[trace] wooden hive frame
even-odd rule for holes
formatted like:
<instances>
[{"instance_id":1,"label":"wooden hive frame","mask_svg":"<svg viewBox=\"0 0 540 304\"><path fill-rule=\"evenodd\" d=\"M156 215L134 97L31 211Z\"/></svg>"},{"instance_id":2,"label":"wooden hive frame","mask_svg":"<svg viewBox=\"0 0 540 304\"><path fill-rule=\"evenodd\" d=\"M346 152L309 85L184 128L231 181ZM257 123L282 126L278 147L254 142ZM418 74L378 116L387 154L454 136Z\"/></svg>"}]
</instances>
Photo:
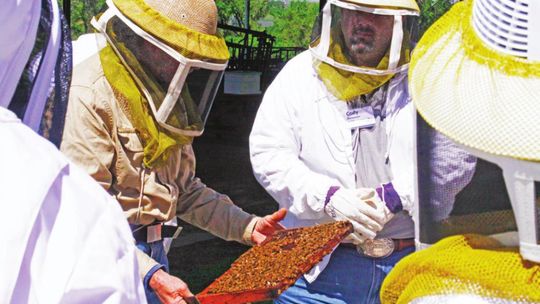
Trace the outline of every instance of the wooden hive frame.
<instances>
[{"instance_id":1,"label":"wooden hive frame","mask_svg":"<svg viewBox=\"0 0 540 304\"><path fill-rule=\"evenodd\" d=\"M200 304L236 304L270 300L275 298L294 283L299 277L308 271L326 255L332 252L335 247L348 235L353 231L351 223L344 221L340 221L315 226L290 229L277 232L261 244L253 247L240 256L231 266L228 270L200 293L196 297Z\"/></svg>"}]
</instances>

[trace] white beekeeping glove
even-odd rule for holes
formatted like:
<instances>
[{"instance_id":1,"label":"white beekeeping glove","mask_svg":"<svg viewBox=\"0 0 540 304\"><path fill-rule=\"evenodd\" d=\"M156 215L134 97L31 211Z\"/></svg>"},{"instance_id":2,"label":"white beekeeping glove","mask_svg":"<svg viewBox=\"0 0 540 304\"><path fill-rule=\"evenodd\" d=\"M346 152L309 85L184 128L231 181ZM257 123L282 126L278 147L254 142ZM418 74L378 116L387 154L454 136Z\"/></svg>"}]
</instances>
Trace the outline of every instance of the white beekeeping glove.
<instances>
[{"instance_id":1,"label":"white beekeeping glove","mask_svg":"<svg viewBox=\"0 0 540 304\"><path fill-rule=\"evenodd\" d=\"M381 223L385 218L383 205L374 189L351 189L332 187L328 192L328 194L324 209L325 213L336 220L348 220L353 224L354 231L349 238L356 244L361 243L367 239L373 239L383 226Z\"/></svg>"}]
</instances>

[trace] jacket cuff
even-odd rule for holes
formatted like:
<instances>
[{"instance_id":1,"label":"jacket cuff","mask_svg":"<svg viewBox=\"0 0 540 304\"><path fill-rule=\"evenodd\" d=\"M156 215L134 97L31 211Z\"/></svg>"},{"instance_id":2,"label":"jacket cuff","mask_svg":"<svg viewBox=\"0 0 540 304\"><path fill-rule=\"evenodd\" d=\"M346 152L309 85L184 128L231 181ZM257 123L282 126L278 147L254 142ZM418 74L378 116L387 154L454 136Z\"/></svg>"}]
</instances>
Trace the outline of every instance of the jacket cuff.
<instances>
[{"instance_id":1,"label":"jacket cuff","mask_svg":"<svg viewBox=\"0 0 540 304\"><path fill-rule=\"evenodd\" d=\"M340 186L332 186L328 189L327 194L324 203L324 207L325 209L327 205L330 201L332 197L340 188Z\"/></svg>"},{"instance_id":2,"label":"jacket cuff","mask_svg":"<svg viewBox=\"0 0 540 304\"><path fill-rule=\"evenodd\" d=\"M403 210L403 207L401 199L399 195L391 182L386 184L382 184L381 186L376 188L376 191L379 197L386 205L389 210L394 214L395 214Z\"/></svg>"},{"instance_id":3,"label":"jacket cuff","mask_svg":"<svg viewBox=\"0 0 540 304\"><path fill-rule=\"evenodd\" d=\"M316 184L308 188L312 190L306 193L307 200L307 204L311 210L318 213L320 212L324 212L324 208L326 205L326 201L328 197L329 191L332 187L340 187L335 185L341 184L338 181L331 179L318 180Z\"/></svg>"},{"instance_id":4,"label":"jacket cuff","mask_svg":"<svg viewBox=\"0 0 540 304\"><path fill-rule=\"evenodd\" d=\"M143 285L146 291L147 290L153 290L150 286L150 280L154 273L160 269L161 269L165 270L165 266L160 264L156 264L151 268L150 269L143 278Z\"/></svg>"},{"instance_id":5,"label":"jacket cuff","mask_svg":"<svg viewBox=\"0 0 540 304\"><path fill-rule=\"evenodd\" d=\"M250 221L246 227L245 231L244 231L242 239L244 243L244 244L252 246L254 245L254 243L251 238L257 222L257 221L262 218L254 216Z\"/></svg>"},{"instance_id":6,"label":"jacket cuff","mask_svg":"<svg viewBox=\"0 0 540 304\"><path fill-rule=\"evenodd\" d=\"M141 278L145 279L147 274L153 269L157 266L160 266L152 272L152 274L156 271L161 267L165 267L164 266L160 264L146 254L142 251L140 249L136 248L135 253L136 251L136 256L138 264L139 272Z\"/></svg>"}]
</instances>

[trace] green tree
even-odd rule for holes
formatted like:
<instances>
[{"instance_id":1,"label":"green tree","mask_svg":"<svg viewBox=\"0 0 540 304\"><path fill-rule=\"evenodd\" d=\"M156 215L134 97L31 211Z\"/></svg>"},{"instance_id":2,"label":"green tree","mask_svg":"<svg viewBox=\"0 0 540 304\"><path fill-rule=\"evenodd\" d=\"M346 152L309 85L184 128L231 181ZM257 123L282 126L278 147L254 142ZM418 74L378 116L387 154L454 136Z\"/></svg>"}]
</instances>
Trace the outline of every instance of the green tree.
<instances>
[{"instance_id":1,"label":"green tree","mask_svg":"<svg viewBox=\"0 0 540 304\"><path fill-rule=\"evenodd\" d=\"M283 1L277 0L250 0L250 29L258 31L265 31L276 38L275 46L301 46L305 47L308 45L313 23L318 13L318 3L308 2L305 0L292 0L289 5L285 5ZM93 32L90 22L91 18L101 12L105 7L105 0L71 0L71 16L72 40L85 33ZM245 0L216 0L216 4L218 8L219 22L222 23L240 27L245 27ZM236 42L244 38L244 35L224 30L223 34L226 40ZM266 28L257 22L263 19L273 21L273 25ZM59 0L61 5L64 0Z\"/></svg>"},{"instance_id":2,"label":"green tree","mask_svg":"<svg viewBox=\"0 0 540 304\"><path fill-rule=\"evenodd\" d=\"M245 28L245 0L217 0L216 4L218 8L219 22L244 28ZM269 1L265 0L250 0L250 28L254 30L261 30L261 27L256 22L267 15L269 8Z\"/></svg>"},{"instance_id":3,"label":"green tree","mask_svg":"<svg viewBox=\"0 0 540 304\"><path fill-rule=\"evenodd\" d=\"M105 5L105 0L71 0L71 29L72 39L75 40L81 35L86 33L93 32L92 27L90 23L92 17L96 15L104 9ZM63 3L63 0L60 0L60 7Z\"/></svg>"},{"instance_id":4,"label":"green tree","mask_svg":"<svg viewBox=\"0 0 540 304\"><path fill-rule=\"evenodd\" d=\"M278 6L272 6L269 13L273 16L274 23L271 27L267 28L268 33L276 37L276 46L281 46L285 47L292 46L296 46L307 47L309 43L313 24L318 14L319 7L318 3L308 2L304 0L299 0L295 1L291 1L288 7L281 8Z\"/></svg>"},{"instance_id":5,"label":"green tree","mask_svg":"<svg viewBox=\"0 0 540 304\"><path fill-rule=\"evenodd\" d=\"M276 38L275 46L307 46L309 42L313 23L318 13L319 3L308 2L305 0L293 0L286 6L283 1L275 0L250 0L250 29L260 31L265 31ZM245 0L218 0L216 3L218 8L220 23L241 27L245 27ZM241 34L239 34L228 31L224 31L223 35L227 41L237 42L245 37ZM258 21L263 19L272 21L274 25L264 28Z\"/></svg>"},{"instance_id":6,"label":"green tree","mask_svg":"<svg viewBox=\"0 0 540 304\"><path fill-rule=\"evenodd\" d=\"M448 11L455 1L449 0L420 0L419 3L420 11L419 30L421 35L439 18L447 11Z\"/></svg>"}]
</instances>

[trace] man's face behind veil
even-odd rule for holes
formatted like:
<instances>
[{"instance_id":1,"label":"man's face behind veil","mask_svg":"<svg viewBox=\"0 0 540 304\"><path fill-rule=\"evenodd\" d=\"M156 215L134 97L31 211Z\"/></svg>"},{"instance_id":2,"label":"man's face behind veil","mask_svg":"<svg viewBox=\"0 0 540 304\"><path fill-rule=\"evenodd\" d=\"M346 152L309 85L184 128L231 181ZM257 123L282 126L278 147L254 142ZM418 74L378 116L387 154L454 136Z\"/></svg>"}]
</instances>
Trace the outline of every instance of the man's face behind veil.
<instances>
[{"instance_id":1,"label":"man's face behind veil","mask_svg":"<svg viewBox=\"0 0 540 304\"><path fill-rule=\"evenodd\" d=\"M347 53L353 63L359 66L366 66L375 67L386 53L390 45L393 27L393 16L372 14L366 12L341 9L341 28L344 38Z\"/></svg>"},{"instance_id":2,"label":"man's face behind veil","mask_svg":"<svg viewBox=\"0 0 540 304\"><path fill-rule=\"evenodd\" d=\"M179 65L178 61L173 58L163 51L149 42L143 41L142 46L142 51L144 55L141 58L146 69L150 71L162 87L164 91L167 91L170 83Z\"/></svg>"}]
</instances>

